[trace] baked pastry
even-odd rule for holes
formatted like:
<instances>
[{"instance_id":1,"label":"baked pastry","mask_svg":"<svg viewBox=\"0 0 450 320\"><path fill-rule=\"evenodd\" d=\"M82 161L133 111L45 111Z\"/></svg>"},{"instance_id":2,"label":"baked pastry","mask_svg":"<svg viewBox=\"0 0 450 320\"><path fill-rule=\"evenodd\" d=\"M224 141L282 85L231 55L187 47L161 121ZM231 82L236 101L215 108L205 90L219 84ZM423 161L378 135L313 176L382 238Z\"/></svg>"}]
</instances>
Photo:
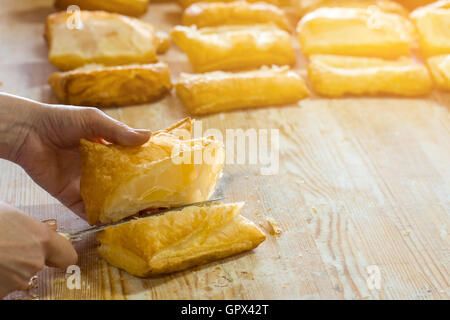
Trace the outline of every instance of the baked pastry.
<instances>
[{"instance_id":1,"label":"baked pastry","mask_svg":"<svg viewBox=\"0 0 450 320\"><path fill-rule=\"evenodd\" d=\"M397 60L386 60L375 58L352 57L328 55L312 55L310 58L310 63L308 67L308 74L314 91L322 95L332 97L339 97L346 94L363 95L390 94L404 96L416 96L428 94L432 89L432 82L429 73L424 65L414 62L412 59L404 57Z\"/></svg>"},{"instance_id":2,"label":"baked pastry","mask_svg":"<svg viewBox=\"0 0 450 320\"><path fill-rule=\"evenodd\" d=\"M255 3L251 3L244 1L234 1L232 2L202 2L193 4L183 11L182 20L184 25L195 25L198 27L204 27L226 25L240 25L266 23L273 23L282 29L290 30L289 22L283 10L271 4L261 2Z\"/></svg>"},{"instance_id":3,"label":"baked pastry","mask_svg":"<svg viewBox=\"0 0 450 320\"><path fill-rule=\"evenodd\" d=\"M418 9L411 13L411 17L414 21L419 34L421 48L424 55L427 57L435 55L450 54L450 1L446 0L447 1L438 1L427 6Z\"/></svg>"},{"instance_id":4,"label":"baked pastry","mask_svg":"<svg viewBox=\"0 0 450 320\"><path fill-rule=\"evenodd\" d=\"M250 221L239 214L244 203L233 203L229 204L218 204L200 207L196 206L188 207L176 212L169 212L161 216L151 217L131 221L121 225L108 228L99 234L97 239L100 243L99 252L101 256L111 264L126 271L135 276L144 277L158 275L182 270L194 266L210 262L254 248L265 240L265 235L259 228Z\"/></svg>"},{"instance_id":5,"label":"baked pastry","mask_svg":"<svg viewBox=\"0 0 450 320\"><path fill-rule=\"evenodd\" d=\"M70 70L88 64L117 65L123 65L135 63L152 63L157 61L157 54L168 48L169 37L161 32L157 32L153 26L137 19L117 14L100 11L81 11L73 14L64 12L55 13L48 16L46 24L46 35L49 45L49 61L61 70ZM78 25L74 22L78 16L81 23Z\"/></svg>"},{"instance_id":6,"label":"baked pastry","mask_svg":"<svg viewBox=\"0 0 450 320\"><path fill-rule=\"evenodd\" d=\"M193 121L188 118L181 121L167 129L155 132L147 143L138 147L126 147L115 145L106 145L81 139L80 148L82 173L81 180L81 196L84 202L89 224L117 221L149 208L172 207L207 200L212 193L221 173L224 160L224 152L222 144L212 138L199 138L193 139L192 134Z\"/></svg>"},{"instance_id":7,"label":"baked pastry","mask_svg":"<svg viewBox=\"0 0 450 320\"><path fill-rule=\"evenodd\" d=\"M176 26L171 33L172 38L177 45L186 53L193 68L197 72L202 72L218 70L227 70L248 69L257 68L264 65L293 65L295 62L295 57L289 33L276 27L275 25L265 24L260 25L246 26L229 26L211 27L198 29L194 26L189 27L183 26Z\"/></svg>"},{"instance_id":8,"label":"baked pastry","mask_svg":"<svg viewBox=\"0 0 450 320\"><path fill-rule=\"evenodd\" d=\"M410 45L414 40L413 25L403 16L383 12L375 7L371 7L367 10L354 8L320 8L305 15L298 24L297 31L302 51L305 55L316 54L332 54L389 58L394 58L410 55Z\"/></svg>"},{"instance_id":9,"label":"baked pastry","mask_svg":"<svg viewBox=\"0 0 450 320\"><path fill-rule=\"evenodd\" d=\"M428 59L427 62L430 72L435 83L438 88L444 90L450 91L450 54L447 55L435 56Z\"/></svg>"},{"instance_id":10,"label":"baked pastry","mask_svg":"<svg viewBox=\"0 0 450 320\"><path fill-rule=\"evenodd\" d=\"M120 106L146 103L161 97L171 91L172 85L170 80L169 69L166 63L159 62L154 64L105 67L96 65L89 65L70 71L53 73L50 77L49 82L56 95L60 101L66 104L85 106L106 107Z\"/></svg>"},{"instance_id":11,"label":"baked pastry","mask_svg":"<svg viewBox=\"0 0 450 320\"><path fill-rule=\"evenodd\" d=\"M147 10L148 5L151 0L55 0L55 7L59 9L64 10L72 5L76 5L83 10L101 10L105 11L118 13L126 15L135 16L139 16L144 14Z\"/></svg>"},{"instance_id":12,"label":"baked pastry","mask_svg":"<svg viewBox=\"0 0 450 320\"><path fill-rule=\"evenodd\" d=\"M249 108L294 103L310 94L304 81L297 73L290 71L288 67L280 67L264 68L259 70L235 73L219 71L201 74L181 74L179 79L175 85L177 95L191 114L197 115L243 108Z\"/></svg>"},{"instance_id":13,"label":"baked pastry","mask_svg":"<svg viewBox=\"0 0 450 320\"><path fill-rule=\"evenodd\" d=\"M303 6L303 12L309 12L323 7L334 8L354 8L367 9L374 6L383 11L383 12L394 13L406 16L410 14L403 6L396 2L388 0L318 0L312 1L305 1L305 4Z\"/></svg>"}]
</instances>

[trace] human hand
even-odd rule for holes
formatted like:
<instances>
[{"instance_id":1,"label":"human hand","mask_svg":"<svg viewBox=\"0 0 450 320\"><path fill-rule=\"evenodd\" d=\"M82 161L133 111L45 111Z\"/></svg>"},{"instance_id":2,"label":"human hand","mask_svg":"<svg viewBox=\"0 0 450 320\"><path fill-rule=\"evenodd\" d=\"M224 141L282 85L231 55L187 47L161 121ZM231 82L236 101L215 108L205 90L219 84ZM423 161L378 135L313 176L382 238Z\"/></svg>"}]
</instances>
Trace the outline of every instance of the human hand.
<instances>
[{"instance_id":1,"label":"human hand","mask_svg":"<svg viewBox=\"0 0 450 320\"><path fill-rule=\"evenodd\" d=\"M135 146L145 143L149 138L151 134L148 130L139 130L133 129L111 118L98 109L57 105L47 105L10 95L0 94L0 148L0 156L18 164L27 172L34 181L78 215L85 219L84 206L80 194L80 183L81 171L78 147L81 138L97 141L103 139L109 142L126 146Z\"/></svg>"},{"instance_id":2,"label":"human hand","mask_svg":"<svg viewBox=\"0 0 450 320\"><path fill-rule=\"evenodd\" d=\"M46 265L54 267L65 268L77 262L77 254L70 242L63 237L59 235L44 223L36 221L14 208L0 201L0 299L15 290L26 290L31 277L32 277Z\"/></svg>"}]
</instances>

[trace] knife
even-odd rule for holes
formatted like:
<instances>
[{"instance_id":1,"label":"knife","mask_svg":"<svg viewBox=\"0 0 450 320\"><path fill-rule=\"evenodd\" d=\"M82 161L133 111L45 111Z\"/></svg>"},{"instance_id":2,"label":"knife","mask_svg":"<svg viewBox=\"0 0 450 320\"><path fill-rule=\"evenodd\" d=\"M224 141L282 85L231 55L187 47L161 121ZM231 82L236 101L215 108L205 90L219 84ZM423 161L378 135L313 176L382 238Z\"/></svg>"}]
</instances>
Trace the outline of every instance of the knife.
<instances>
[{"instance_id":1,"label":"knife","mask_svg":"<svg viewBox=\"0 0 450 320\"><path fill-rule=\"evenodd\" d=\"M221 197L222 198L217 198L209 200L198 202L188 204L176 207L168 208L155 211L145 216L136 218L137 217L133 217L124 219L117 222L101 225L78 231L65 233L59 232L59 234L69 240L77 239L86 235L98 232L112 226L115 226L130 222L130 221L135 220L151 218L158 216L161 216L169 212L178 211L185 208L192 206L196 206L203 205L223 200L225 198Z\"/></svg>"}]
</instances>

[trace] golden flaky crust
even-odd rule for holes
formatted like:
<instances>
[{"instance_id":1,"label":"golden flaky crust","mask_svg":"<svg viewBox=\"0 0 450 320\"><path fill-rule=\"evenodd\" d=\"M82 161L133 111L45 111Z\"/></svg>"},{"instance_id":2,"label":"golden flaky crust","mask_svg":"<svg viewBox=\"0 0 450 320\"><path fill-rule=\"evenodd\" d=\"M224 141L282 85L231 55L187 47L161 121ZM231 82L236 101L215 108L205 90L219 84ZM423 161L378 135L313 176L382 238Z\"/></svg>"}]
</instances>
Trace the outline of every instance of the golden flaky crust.
<instances>
[{"instance_id":1,"label":"golden flaky crust","mask_svg":"<svg viewBox=\"0 0 450 320\"><path fill-rule=\"evenodd\" d=\"M446 55L443 55L431 57L427 61L428 66L432 76L435 83L438 88L443 90L450 91L450 54Z\"/></svg>"},{"instance_id":2,"label":"golden flaky crust","mask_svg":"<svg viewBox=\"0 0 450 320\"><path fill-rule=\"evenodd\" d=\"M46 22L46 36L49 46L49 61L61 70L70 70L88 64L117 65L123 65L135 63L152 63L158 60L156 54L167 49L167 36L162 36L162 32L156 32L153 26L137 19L117 14L100 11L81 11L73 13L60 12L49 15ZM79 17L80 25L75 23Z\"/></svg>"},{"instance_id":3,"label":"golden flaky crust","mask_svg":"<svg viewBox=\"0 0 450 320\"><path fill-rule=\"evenodd\" d=\"M415 38L414 28L412 24L407 18L397 14L383 12L374 6L366 10L358 8L321 8L313 11L304 16L298 24L297 31L302 51L305 55L316 54L332 54L388 58L390 59L410 55L410 50Z\"/></svg>"},{"instance_id":4,"label":"golden flaky crust","mask_svg":"<svg viewBox=\"0 0 450 320\"><path fill-rule=\"evenodd\" d=\"M105 11L118 13L126 15L135 16L139 16L144 14L147 10L148 5L151 0L55 0L55 7L59 9L64 10L72 5L76 5L83 10L101 10Z\"/></svg>"},{"instance_id":5,"label":"golden flaky crust","mask_svg":"<svg viewBox=\"0 0 450 320\"><path fill-rule=\"evenodd\" d=\"M229 204L219 204L201 207L189 207L177 212L169 212L164 215L137 220L118 226L108 228L97 236L101 245L99 249L99 254L111 264L128 272L133 275L143 277L168 273L182 270L193 266L202 264L255 248L265 240L265 234L250 221L238 214L244 203L233 203Z\"/></svg>"},{"instance_id":6,"label":"golden flaky crust","mask_svg":"<svg viewBox=\"0 0 450 320\"><path fill-rule=\"evenodd\" d=\"M229 70L250 69L259 67L265 65L291 65L295 64L295 57L289 33L271 24L257 24L252 26L244 25L225 26L202 28L198 29L194 26L177 26L172 30L171 35L174 41L187 55L192 66L196 72L202 72L220 70Z\"/></svg>"},{"instance_id":7,"label":"golden flaky crust","mask_svg":"<svg viewBox=\"0 0 450 320\"><path fill-rule=\"evenodd\" d=\"M117 221L148 208L169 207L207 200L211 194L221 174L224 158L224 152L222 144L210 138L204 138L192 139L192 120L188 118L167 129L155 132L147 143L138 147L125 147L114 145L107 145L81 140L80 148L82 168L81 185L81 195L84 202L89 223Z\"/></svg>"},{"instance_id":8,"label":"golden flaky crust","mask_svg":"<svg viewBox=\"0 0 450 320\"><path fill-rule=\"evenodd\" d=\"M346 56L324 55L311 55L308 70L309 77L314 91L324 96L337 97L347 94L360 95L366 94L370 95L383 94L390 94L404 96L416 96L428 94L432 89L432 81L427 69L424 65L416 62L409 58L404 57L397 60L387 60L376 58L350 57Z\"/></svg>"},{"instance_id":9,"label":"golden flaky crust","mask_svg":"<svg viewBox=\"0 0 450 320\"><path fill-rule=\"evenodd\" d=\"M172 87L169 73L169 69L166 63L159 62L154 64L118 66L119 67L87 66L70 71L53 73L50 77L49 82L56 95L61 102L68 104L101 107L105 107L120 106L146 103L161 97L170 91Z\"/></svg>"},{"instance_id":10,"label":"golden flaky crust","mask_svg":"<svg viewBox=\"0 0 450 320\"><path fill-rule=\"evenodd\" d=\"M286 30L290 29L289 22L283 10L273 5L263 2L253 3L249 3L245 1L235 1L230 3L222 2L202 2L193 4L184 10L182 17L183 25L195 25L200 28L204 27L226 25L239 25L265 23L274 23L279 27Z\"/></svg>"},{"instance_id":11,"label":"golden flaky crust","mask_svg":"<svg viewBox=\"0 0 450 320\"><path fill-rule=\"evenodd\" d=\"M437 1L429 5L417 9L411 13L411 17L415 23L419 36L421 49L424 56L428 57L436 55L450 54L450 1L447 0L443 1Z\"/></svg>"},{"instance_id":12,"label":"golden flaky crust","mask_svg":"<svg viewBox=\"0 0 450 320\"><path fill-rule=\"evenodd\" d=\"M218 71L200 74L182 74L175 86L177 95L191 114L203 114L230 110L242 108L250 108L293 103L309 95L305 81L297 74L286 67L273 67L271 68L262 68L259 70L235 73Z\"/></svg>"}]
</instances>

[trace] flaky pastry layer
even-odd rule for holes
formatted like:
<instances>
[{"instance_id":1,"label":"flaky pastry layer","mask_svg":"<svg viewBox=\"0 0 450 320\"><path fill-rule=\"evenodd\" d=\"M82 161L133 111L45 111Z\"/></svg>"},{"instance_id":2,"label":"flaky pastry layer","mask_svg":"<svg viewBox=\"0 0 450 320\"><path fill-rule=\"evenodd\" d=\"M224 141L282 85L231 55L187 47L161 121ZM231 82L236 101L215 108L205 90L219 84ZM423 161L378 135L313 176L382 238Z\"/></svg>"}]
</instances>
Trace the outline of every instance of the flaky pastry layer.
<instances>
[{"instance_id":1,"label":"flaky pastry layer","mask_svg":"<svg viewBox=\"0 0 450 320\"><path fill-rule=\"evenodd\" d=\"M201 207L188 207L176 212L170 212L160 216L136 220L114 227L110 227L97 236L100 243L99 254L111 264L126 271L135 276L144 277L170 273L213 261L257 247L265 238L264 233L249 220L239 215L243 203L233 203L229 204L219 204Z\"/></svg>"},{"instance_id":2,"label":"flaky pastry layer","mask_svg":"<svg viewBox=\"0 0 450 320\"><path fill-rule=\"evenodd\" d=\"M440 89L450 91L450 54L446 55L443 55L431 57L427 61L428 66L435 84Z\"/></svg>"}]
</instances>

